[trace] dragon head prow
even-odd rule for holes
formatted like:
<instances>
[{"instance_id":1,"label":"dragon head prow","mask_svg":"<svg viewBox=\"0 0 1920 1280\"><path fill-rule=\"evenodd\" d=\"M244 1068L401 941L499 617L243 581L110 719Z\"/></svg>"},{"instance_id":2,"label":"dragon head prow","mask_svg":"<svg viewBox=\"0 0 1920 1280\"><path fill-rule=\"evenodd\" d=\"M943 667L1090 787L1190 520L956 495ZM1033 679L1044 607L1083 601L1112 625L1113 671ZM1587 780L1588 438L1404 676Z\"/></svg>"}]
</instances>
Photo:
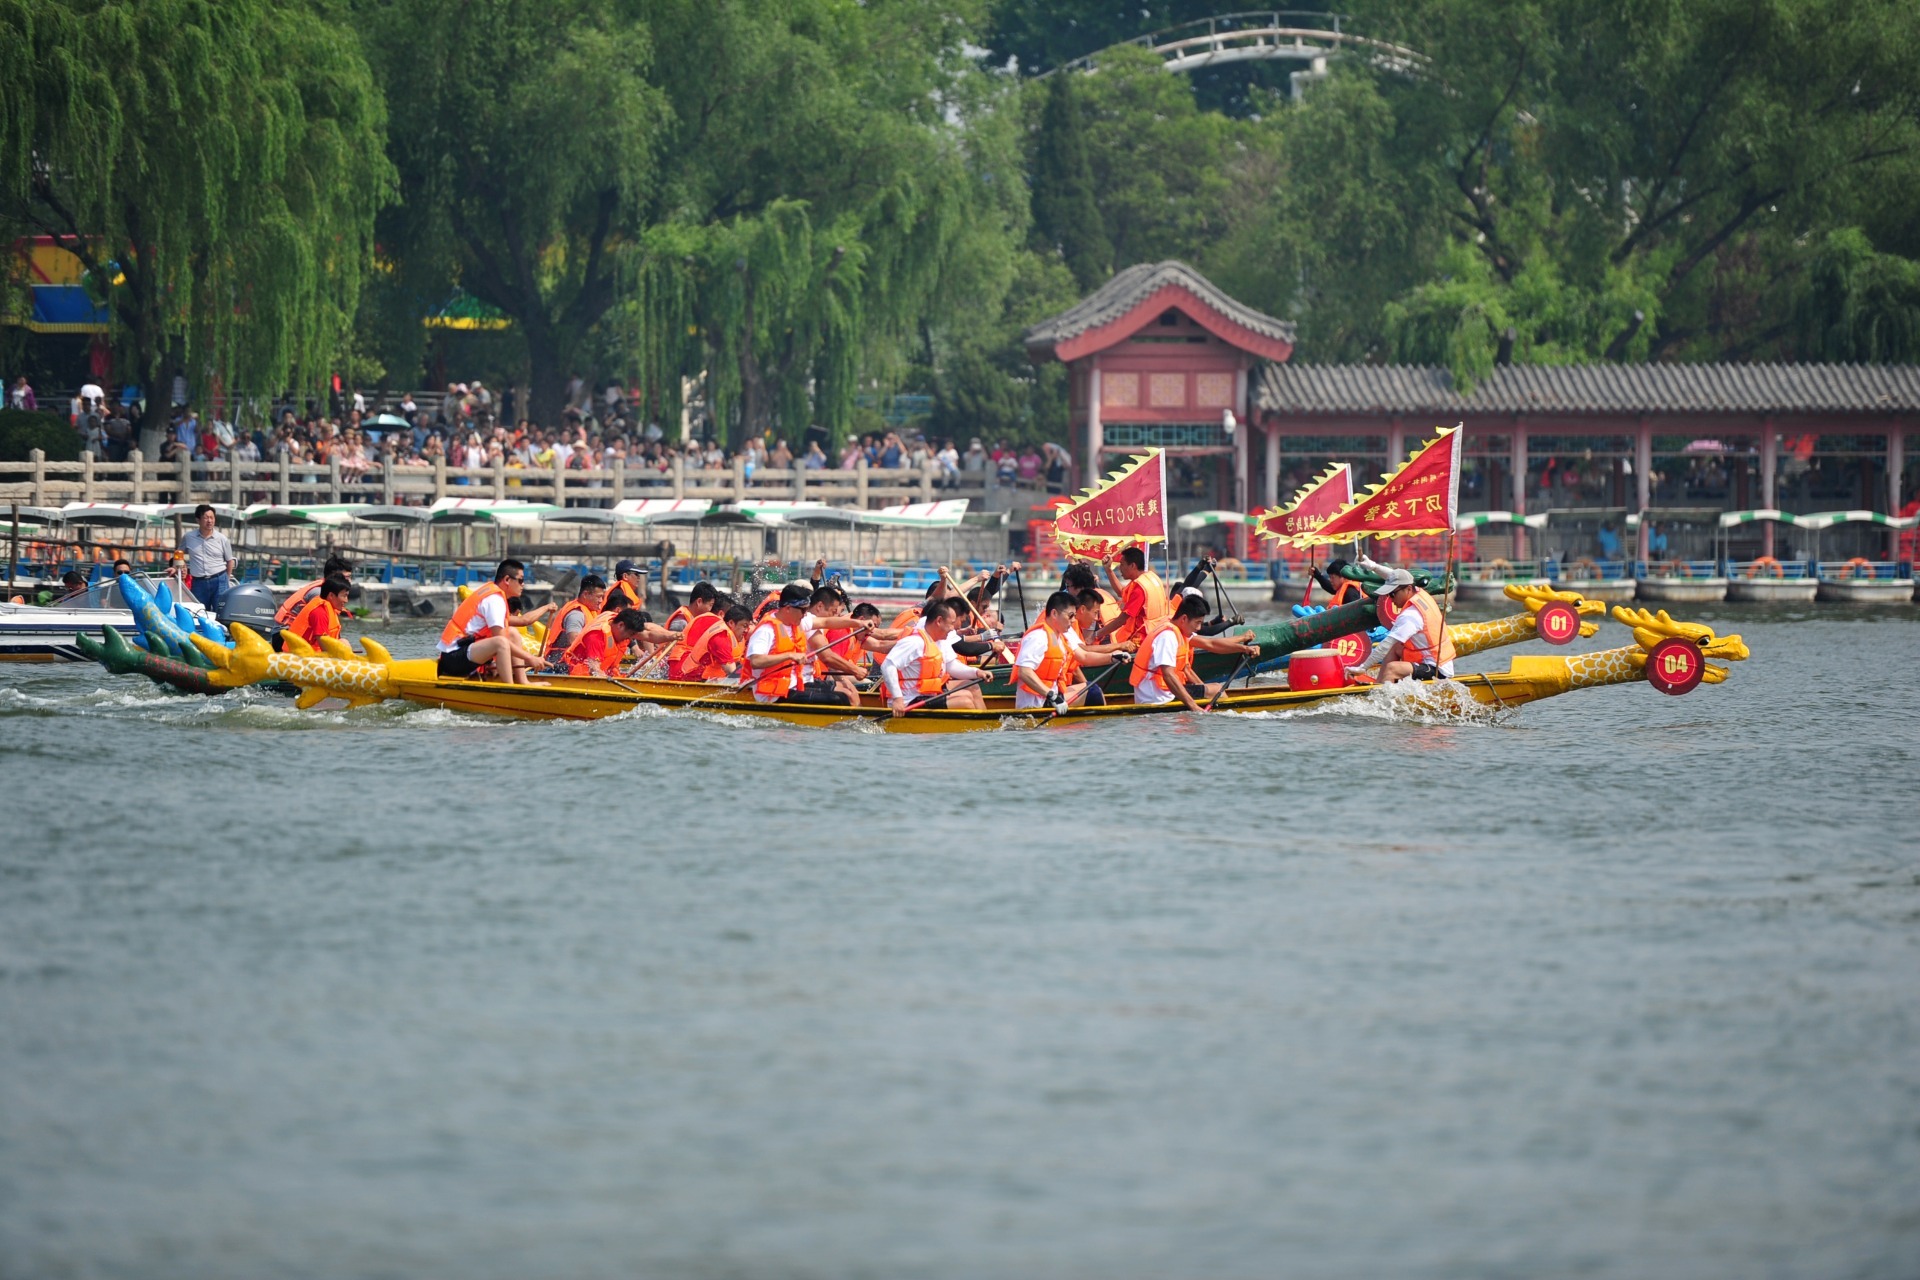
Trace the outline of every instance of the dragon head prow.
<instances>
[{"instance_id":1,"label":"dragon head prow","mask_svg":"<svg viewBox=\"0 0 1920 1280\"><path fill-rule=\"evenodd\" d=\"M1557 589L1545 583L1529 582L1509 582L1503 588L1503 593L1509 598L1524 605L1531 613L1536 613L1549 602L1560 602L1572 605L1580 615L1602 614L1606 610L1603 602L1588 599L1576 591ZM1583 628L1583 635L1593 634Z\"/></svg>"},{"instance_id":2,"label":"dragon head prow","mask_svg":"<svg viewBox=\"0 0 1920 1280\"><path fill-rule=\"evenodd\" d=\"M1676 638L1688 640L1697 646L1704 657L1730 661L1744 661L1752 654L1739 635L1719 636L1706 625L1675 620L1664 610L1654 612L1617 606L1611 611L1616 620L1632 628L1635 640L1643 652L1630 656L1636 666L1644 666L1646 654L1663 641ZM1717 684L1726 680L1727 670L1708 663L1702 677L1705 683Z\"/></svg>"},{"instance_id":3,"label":"dragon head prow","mask_svg":"<svg viewBox=\"0 0 1920 1280\"><path fill-rule=\"evenodd\" d=\"M369 637L361 636L360 641L361 648L367 660L383 666L390 666L394 662L389 650L383 645Z\"/></svg>"}]
</instances>

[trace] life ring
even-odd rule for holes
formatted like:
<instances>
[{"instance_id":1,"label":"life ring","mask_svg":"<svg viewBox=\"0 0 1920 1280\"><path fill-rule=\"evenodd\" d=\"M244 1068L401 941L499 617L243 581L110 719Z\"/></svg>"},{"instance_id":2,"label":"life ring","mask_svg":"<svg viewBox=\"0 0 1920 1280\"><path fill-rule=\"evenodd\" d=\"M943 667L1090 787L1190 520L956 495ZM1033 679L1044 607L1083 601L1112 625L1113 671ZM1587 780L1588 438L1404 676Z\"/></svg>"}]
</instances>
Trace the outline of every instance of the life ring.
<instances>
[{"instance_id":1,"label":"life ring","mask_svg":"<svg viewBox=\"0 0 1920 1280\"><path fill-rule=\"evenodd\" d=\"M1484 577L1495 580L1503 580L1511 573L1514 567L1510 561L1504 558L1496 558L1486 563L1484 567Z\"/></svg>"},{"instance_id":2,"label":"life ring","mask_svg":"<svg viewBox=\"0 0 1920 1280\"><path fill-rule=\"evenodd\" d=\"M1855 578L1872 578L1876 576L1876 570L1873 562L1862 557L1854 557L1845 562L1842 570L1852 570L1851 576Z\"/></svg>"},{"instance_id":3,"label":"life ring","mask_svg":"<svg viewBox=\"0 0 1920 1280\"><path fill-rule=\"evenodd\" d=\"M1690 578L1694 576L1691 565L1686 562L1676 560L1670 560L1656 563L1652 566L1653 576L1660 577L1667 577Z\"/></svg>"},{"instance_id":4,"label":"life ring","mask_svg":"<svg viewBox=\"0 0 1920 1280\"><path fill-rule=\"evenodd\" d=\"M1750 563L1745 571L1744 577L1751 579L1761 575L1763 569L1767 571L1766 576L1777 578L1784 578L1784 568L1780 561L1770 556L1763 556Z\"/></svg>"},{"instance_id":5,"label":"life ring","mask_svg":"<svg viewBox=\"0 0 1920 1280\"><path fill-rule=\"evenodd\" d=\"M1245 564L1237 558L1229 557L1216 561L1215 570L1221 577L1228 578L1243 579L1247 576Z\"/></svg>"},{"instance_id":6,"label":"life ring","mask_svg":"<svg viewBox=\"0 0 1920 1280\"><path fill-rule=\"evenodd\" d=\"M1589 558L1582 557L1573 561L1566 569L1564 577L1572 581L1599 580L1603 575L1598 563Z\"/></svg>"}]
</instances>

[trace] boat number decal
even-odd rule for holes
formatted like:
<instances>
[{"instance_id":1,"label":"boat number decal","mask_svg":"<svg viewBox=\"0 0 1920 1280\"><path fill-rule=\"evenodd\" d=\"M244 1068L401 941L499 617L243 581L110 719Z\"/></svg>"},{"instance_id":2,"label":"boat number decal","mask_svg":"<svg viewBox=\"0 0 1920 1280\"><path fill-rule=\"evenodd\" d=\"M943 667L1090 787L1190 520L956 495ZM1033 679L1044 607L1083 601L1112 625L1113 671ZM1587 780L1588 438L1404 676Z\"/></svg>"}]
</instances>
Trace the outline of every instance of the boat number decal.
<instances>
[{"instance_id":1,"label":"boat number decal","mask_svg":"<svg viewBox=\"0 0 1920 1280\"><path fill-rule=\"evenodd\" d=\"M1536 616L1537 633L1540 638L1554 645L1566 645L1579 635L1579 616L1574 607L1567 603L1556 601L1544 605Z\"/></svg>"},{"instance_id":2,"label":"boat number decal","mask_svg":"<svg viewBox=\"0 0 1920 1280\"><path fill-rule=\"evenodd\" d=\"M1689 693L1701 683L1705 672L1705 660L1698 646L1685 638L1671 637L1656 644L1649 653L1645 668L1647 681L1661 693L1677 696Z\"/></svg>"},{"instance_id":3,"label":"boat number decal","mask_svg":"<svg viewBox=\"0 0 1920 1280\"><path fill-rule=\"evenodd\" d=\"M1352 633L1341 637L1331 646L1343 667L1361 665L1371 649L1364 633Z\"/></svg>"}]
</instances>

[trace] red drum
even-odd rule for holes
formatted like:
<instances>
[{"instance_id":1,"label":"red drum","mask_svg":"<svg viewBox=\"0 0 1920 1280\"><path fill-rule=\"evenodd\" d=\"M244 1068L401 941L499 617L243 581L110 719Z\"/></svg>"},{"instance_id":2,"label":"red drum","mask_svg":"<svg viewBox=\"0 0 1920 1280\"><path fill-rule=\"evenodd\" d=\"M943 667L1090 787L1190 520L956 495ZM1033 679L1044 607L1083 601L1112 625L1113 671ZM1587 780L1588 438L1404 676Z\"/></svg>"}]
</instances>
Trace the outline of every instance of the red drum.
<instances>
[{"instance_id":1,"label":"red drum","mask_svg":"<svg viewBox=\"0 0 1920 1280\"><path fill-rule=\"evenodd\" d=\"M1294 691L1339 689L1349 684L1340 655L1335 650L1313 649L1295 652L1289 659L1288 672L1288 688Z\"/></svg>"}]
</instances>

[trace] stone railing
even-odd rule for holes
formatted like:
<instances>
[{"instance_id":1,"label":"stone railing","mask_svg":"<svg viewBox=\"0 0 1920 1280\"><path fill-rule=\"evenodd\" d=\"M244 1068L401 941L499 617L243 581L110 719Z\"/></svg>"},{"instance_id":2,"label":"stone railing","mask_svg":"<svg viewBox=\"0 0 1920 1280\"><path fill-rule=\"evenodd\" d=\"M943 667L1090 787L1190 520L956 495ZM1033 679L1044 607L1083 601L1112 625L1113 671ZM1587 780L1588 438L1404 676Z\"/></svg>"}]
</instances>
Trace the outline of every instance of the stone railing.
<instances>
[{"instance_id":1,"label":"stone railing","mask_svg":"<svg viewBox=\"0 0 1920 1280\"><path fill-rule=\"evenodd\" d=\"M702 498L721 503L811 501L857 509L966 497L983 507L995 488L991 474L961 473L956 487L943 488L935 466L918 471L869 468L863 463L851 470L756 469L750 478L742 461L724 469L693 468L677 457L666 470L618 465L595 470L528 468L499 465L483 468L375 463L362 470L333 461L326 463L195 461L147 461L136 450L127 462L106 462L84 453L79 462L52 462L36 449L28 462L0 462L0 503L53 508L69 502L190 503L309 505L357 502L422 506L444 498L478 498L600 508L628 498Z\"/></svg>"}]
</instances>

